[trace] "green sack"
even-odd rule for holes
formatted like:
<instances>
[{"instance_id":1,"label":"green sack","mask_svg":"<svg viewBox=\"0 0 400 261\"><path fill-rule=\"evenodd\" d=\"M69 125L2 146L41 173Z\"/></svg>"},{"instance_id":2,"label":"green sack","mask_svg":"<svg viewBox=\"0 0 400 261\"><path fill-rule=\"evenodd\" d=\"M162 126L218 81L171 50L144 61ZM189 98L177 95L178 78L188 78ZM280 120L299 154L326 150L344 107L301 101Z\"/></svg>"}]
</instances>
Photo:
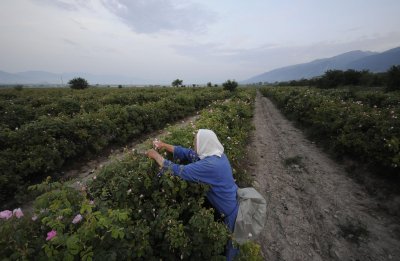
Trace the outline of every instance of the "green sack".
<instances>
[{"instance_id":1,"label":"green sack","mask_svg":"<svg viewBox=\"0 0 400 261\"><path fill-rule=\"evenodd\" d=\"M237 195L239 203L239 208L238 213L235 224L233 235L234 240L240 244L242 244L249 240L254 239L262 230L264 226L266 219L266 201L263 196L254 189L255 188L239 188L237 191Z\"/></svg>"}]
</instances>

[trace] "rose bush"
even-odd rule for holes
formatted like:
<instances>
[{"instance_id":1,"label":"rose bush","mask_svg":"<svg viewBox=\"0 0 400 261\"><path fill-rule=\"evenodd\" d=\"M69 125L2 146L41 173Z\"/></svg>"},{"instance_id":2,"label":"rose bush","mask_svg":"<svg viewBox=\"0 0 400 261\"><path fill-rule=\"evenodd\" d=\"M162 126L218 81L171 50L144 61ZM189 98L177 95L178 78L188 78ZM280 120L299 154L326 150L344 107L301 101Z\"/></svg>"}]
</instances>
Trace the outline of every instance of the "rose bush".
<instances>
[{"instance_id":1,"label":"rose bush","mask_svg":"<svg viewBox=\"0 0 400 261\"><path fill-rule=\"evenodd\" d=\"M14 197L16 191L25 191L27 186L33 181L37 182L48 175L56 175L66 160L73 160L86 154L95 154L111 143L124 143L141 135L162 128L167 123L191 114L217 99L223 99L228 96L228 92L216 88L182 89L167 89L146 89L140 92L136 89L124 90L108 90L108 95L102 98L95 95L100 94L105 95L106 91L94 89L91 97L89 92L84 91L83 99L96 100L103 105L95 111L87 112L83 107L78 114L58 113L41 116L32 121L28 120L14 129L4 124L0 126L0 201L3 205L5 201ZM4 103L22 106L38 105L33 101L23 105L34 92L30 90L23 95L11 98L3 93L7 99ZM45 90L54 95L69 95L69 90ZM65 104L59 98L56 105ZM2 115L8 115L10 108L4 111ZM162 98L155 99L155 95ZM126 101L122 102L124 96Z\"/></svg>"},{"instance_id":2,"label":"rose bush","mask_svg":"<svg viewBox=\"0 0 400 261\"><path fill-rule=\"evenodd\" d=\"M41 184L30 187L42 194L35 200L34 213L24 215L19 218L0 219L0 256L13 260L22 259L89 260L178 260L225 260L224 253L226 242L231 236L226 226L206 202L205 197L208 187L202 184L189 183L174 176L169 172L159 175L159 169L153 161L138 152L130 152L121 160L117 160L101 169L88 184L79 183L81 188L79 193L70 183L50 182L50 178ZM232 98L230 101L213 103L202 112L199 120L184 128L171 128L164 141L190 147L193 141L196 128L209 128L215 130L226 149L226 153L233 166L241 167L237 164L243 158L246 142L251 125L252 109L254 98L254 90L245 91L241 89L241 99ZM240 256L260 260L259 247L251 243L244 248ZM244 182L248 180L239 169L234 172L236 180ZM171 159L172 155L166 154Z\"/></svg>"}]
</instances>

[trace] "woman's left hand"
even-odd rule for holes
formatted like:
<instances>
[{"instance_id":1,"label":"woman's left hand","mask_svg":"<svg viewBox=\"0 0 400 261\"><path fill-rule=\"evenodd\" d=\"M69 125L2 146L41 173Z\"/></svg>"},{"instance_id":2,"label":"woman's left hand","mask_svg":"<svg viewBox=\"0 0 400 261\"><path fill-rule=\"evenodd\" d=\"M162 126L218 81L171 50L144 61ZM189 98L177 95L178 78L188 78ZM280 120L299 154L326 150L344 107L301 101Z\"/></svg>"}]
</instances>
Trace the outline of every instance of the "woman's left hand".
<instances>
[{"instance_id":1,"label":"woman's left hand","mask_svg":"<svg viewBox=\"0 0 400 261\"><path fill-rule=\"evenodd\" d=\"M153 149L149 149L146 153L146 156L150 157L148 158L156 159L157 156L160 155L158 152Z\"/></svg>"},{"instance_id":2,"label":"woman's left hand","mask_svg":"<svg viewBox=\"0 0 400 261\"><path fill-rule=\"evenodd\" d=\"M149 149L146 153L146 155L150 158L155 160L160 167L164 166L163 165L164 158L156 151L153 149Z\"/></svg>"}]
</instances>

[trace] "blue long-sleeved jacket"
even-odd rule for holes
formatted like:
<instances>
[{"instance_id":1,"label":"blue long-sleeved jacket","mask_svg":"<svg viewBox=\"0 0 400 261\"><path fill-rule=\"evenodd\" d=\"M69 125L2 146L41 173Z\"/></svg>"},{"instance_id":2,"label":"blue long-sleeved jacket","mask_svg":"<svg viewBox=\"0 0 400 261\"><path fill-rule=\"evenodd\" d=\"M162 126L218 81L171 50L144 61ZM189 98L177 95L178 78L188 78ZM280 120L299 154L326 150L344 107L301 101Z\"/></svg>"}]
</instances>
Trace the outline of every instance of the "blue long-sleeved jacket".
<instances>
[{"instance_id":1,"label":"blue long-sleeved jacket","mask_svg":"<svg viewBox=\"0 0 400 261\"><path fill-rule=\"evenodd\" d=\"M164 160L164 170L171 169L174 175L178 176L185 180L193 182L199 182L211 185L211 187L207 194L207 198L216 209L221 213L225 215L225 222L231 231L233 231L239 205L236 196L238 187L234 181L230 164L225 154L220 157L216 156L210 156L200 160L197 155L193 150L187 149L180 146L174 146L174 158L176 159L189 161L191 164L183 165L175 164L168 160Z\"/></svg>"}]
</instances>

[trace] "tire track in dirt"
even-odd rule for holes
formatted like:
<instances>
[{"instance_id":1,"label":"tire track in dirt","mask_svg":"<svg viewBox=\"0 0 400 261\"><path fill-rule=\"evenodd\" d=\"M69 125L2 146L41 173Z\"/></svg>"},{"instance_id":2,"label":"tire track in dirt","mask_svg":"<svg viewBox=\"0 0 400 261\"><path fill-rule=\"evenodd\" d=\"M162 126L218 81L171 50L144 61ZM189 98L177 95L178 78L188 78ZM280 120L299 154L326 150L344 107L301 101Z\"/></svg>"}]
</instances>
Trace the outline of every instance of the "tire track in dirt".
<instances>
[{"instance_id":1,"label":"tire track in dirt","mask_svg":"<svg viewBox=\"0 0 400 261\"><path fill-rule=\"evenodd\" d=\"M267 260L400 260L400 225L399 218L390 216L377 208L379 202L369 196L362 187L347 176L344 167L332 160L312 143L305 138L303 134L284 118L271 101L257 93L254 120L255 130L251 138L251 143L248 149L250 170L255 176L254 186L264 195L267 201L267 219L265 228L258 240L262 248L263 257Z\"/></svg>"}]
</instances>

